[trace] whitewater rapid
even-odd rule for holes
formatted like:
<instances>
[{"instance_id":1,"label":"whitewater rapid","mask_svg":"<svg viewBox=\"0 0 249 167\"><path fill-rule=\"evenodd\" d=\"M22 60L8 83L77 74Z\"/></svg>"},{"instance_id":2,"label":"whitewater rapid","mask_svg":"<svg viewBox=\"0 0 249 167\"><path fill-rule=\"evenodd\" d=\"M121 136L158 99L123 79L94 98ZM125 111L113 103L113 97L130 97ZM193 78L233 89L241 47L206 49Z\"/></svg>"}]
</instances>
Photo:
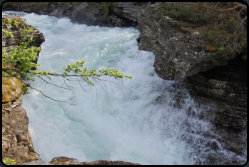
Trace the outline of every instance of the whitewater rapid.
<instances>
[{"instance_id":1,"label":"whitewater rapid","mask_svg":"<svg viewBox=\"0 0 249 167\"><path fill-rule=\"evenodd\" d=\"M205 147L206 138L199 134L210 133L212 126L209 122L198 117L209 107L197 106L190 97L187 90L182 87L180 82L162 80L156 75L153 67L154 57L153 53L138 50L137 41L139 34L138 30L131 28L111 28L72 23L68 18L57 18L45 15L29 14L22 12L6 12L6 14L17 14L26 18L26 22L34 26L44 34L45 40L41 47L38 63L42 65L40 69L61 72L63 66L82 59L86 60L86 66L90 69L98 69L110 67L116 68L128 75L132 75L134 79L111 79L107 77L101 81L96 80L94 88L79 80L66 82L73 90L66 90L47 84L38 78L31 84L53 98L60 100L66 100L74 96L76 97L70 101L76 105L57 102L45 97L35 90L29 90L30 94L24 95L22 107L26 109L29 120L29 129L35 149L43 161L50 161L53 157L64 156L75 158L81 161L108 160L119 160L145 164L193 164L205 161L204 156L212 151ZM53 83L66 87L65 81L60 78L53 78ZM214 139L222 153L227 155L222 149L222 145ZM190 111L195 114L190 115Z\"/></svg>"}]
</instances>

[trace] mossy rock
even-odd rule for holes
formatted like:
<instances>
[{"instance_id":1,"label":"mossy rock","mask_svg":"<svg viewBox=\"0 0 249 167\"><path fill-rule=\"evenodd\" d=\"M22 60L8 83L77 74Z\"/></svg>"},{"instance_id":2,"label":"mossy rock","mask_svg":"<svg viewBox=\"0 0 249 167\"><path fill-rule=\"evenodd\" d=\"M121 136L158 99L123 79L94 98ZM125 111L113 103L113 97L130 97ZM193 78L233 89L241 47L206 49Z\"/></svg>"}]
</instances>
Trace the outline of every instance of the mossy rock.
<instances>
[{"instance_id":1,"label":"mossy rock","mask_svg":"<svg viewBox=\"0 0 249 167\"><path fill-rule=\"evenodd\" d=\"M17 29L24 28L26 26L25 21L22 17L18 16L7 15L3 15L2 18L2 28L6 29L10 29L8 28L19 30Z\"/></svg>"},{"instance_id":2,"label":"mossy rock","mask_svg":"<svg viewBox=\"0 0 249 167\"><path fill-rule=\"evenodd\" d=\"M111 10L109 9L115 5L115 2L88 2L88 4L96 7L103 11L103 12L107 13Z\"/></svg>"},{"instance_id":3,"label":"mossy rock","mask_svg":"<svg viewBox=\"0 0 249 167\"><path fill-rule=\"evenodd\" d=\"M5 103L13 101L19 98L22 94L22 83L19 79L12 77L2 77L2 102Z\"/></svg>"}]
</instances>

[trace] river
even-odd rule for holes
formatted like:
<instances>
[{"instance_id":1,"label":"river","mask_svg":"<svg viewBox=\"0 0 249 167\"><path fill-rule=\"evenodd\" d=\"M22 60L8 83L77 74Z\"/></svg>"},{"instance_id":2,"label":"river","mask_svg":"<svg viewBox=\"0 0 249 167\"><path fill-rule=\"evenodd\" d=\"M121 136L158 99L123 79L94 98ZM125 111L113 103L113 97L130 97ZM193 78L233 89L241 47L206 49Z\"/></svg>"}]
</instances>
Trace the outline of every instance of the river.
<instances>
[{"instance_id":1,"label":"river","mask_svg":"<svg viewBox=\"0 0 249 167\"><path fill-rule=\"evenodd\" d=\"M51 82L64 87L69 86L71 90L62 89L46 83L37 78L35 82L31 82L32 86L37 88L53 98L60 100L65 100L75 96L70 102L76 105L53 101L34 90L29 90L30 94L24 95L22 107L26 109L29 120L29 129L35 150L44 161L50 161L53 157L64 156L75 158L81 161L108 160L117 160L128 161L143 164L205 164L207 155L214 154L228 159L235 154L224 149L221 143L215 138L211 138L206 136L217 136L212 130L212 125L208 120L202 119L209 107L197 105L184 87L181 82L163 80L156 75L153 67L154 55L149 52L138 50L137 39L140 33L134 28L111 28L72 23L68 18L58 18L51 16L20 12L4 12L4 14L11 14L20 15L26 18L26 22L34 26L44 34L45 40L41 47L38 63L41 64L41 69L62 72L62 67L66 65L82 59L86 60L86 66L90 69L98 69L112 67L120 70L125 74L133 76L133 79L113 79L105 77L101 80L96 80L93 88L82 81L74 78L70 81L66 81L61 78L52 78ZM207 145L211 142L215 143L218 148L214 151ZM212 135L203 136L208 133Z\"/></svg>"}]
</instances>

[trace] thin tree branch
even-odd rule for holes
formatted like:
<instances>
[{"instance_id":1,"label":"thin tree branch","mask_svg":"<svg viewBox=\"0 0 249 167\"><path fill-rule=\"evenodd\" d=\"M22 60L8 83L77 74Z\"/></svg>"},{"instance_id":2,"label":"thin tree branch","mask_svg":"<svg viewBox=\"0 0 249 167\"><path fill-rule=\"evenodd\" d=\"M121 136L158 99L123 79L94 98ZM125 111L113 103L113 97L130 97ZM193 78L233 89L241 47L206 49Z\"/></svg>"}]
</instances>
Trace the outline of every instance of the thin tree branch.
<instances>
[{"instance_id":1,"label":"thin tree branch","mask_svg":"<svg viewBox=\"0 0 249 167\"><path fill-rule=\"evenodd\" d=\"M58 100L51 97L42 92L42 91L31 86L29 86L30 88L35 90L42 94L44 96L54 101L58 102L62 102L72 105L77 105L75 104L67 102L75 97L75 96L72 97L67 100Z\"/></svg>"},{"instance_id":2,"label":"thin tree branch","mask_svg":"<svg viewBox=\"0 0 249 167\"><path fill-rule=\"evenodd\" d=\"M74 87L68 85L64 77L63 76L63 80L66 85L69 89L70 89Z\"/></svg>"},{"instance_id":3,"label":"thin tree branch","mask_svg":"<svg viewBox=\"0 0 249 167\"><path fill-rule=\"evenodd\" d=\"M43 78L39 76L37 77L39 78L43 81L48 84L50 84L57 87L68 90L72 90L68 88L67 88L54 84L51 82L49 82Z\"/></svg>"}]
</instances>

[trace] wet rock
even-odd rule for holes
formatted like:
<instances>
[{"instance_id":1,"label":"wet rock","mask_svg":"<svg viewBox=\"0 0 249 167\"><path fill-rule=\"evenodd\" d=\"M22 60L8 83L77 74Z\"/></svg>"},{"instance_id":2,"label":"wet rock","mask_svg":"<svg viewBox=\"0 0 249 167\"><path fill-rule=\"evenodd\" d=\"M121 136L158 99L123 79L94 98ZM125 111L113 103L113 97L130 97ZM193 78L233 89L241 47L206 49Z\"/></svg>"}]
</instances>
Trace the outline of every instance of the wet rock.
<instances>
[{"instance_id":1,"label":"wet rock","mask_svg":"<svg viewBox=\"0 0 249 167\"><path fill-rule=\"evenodd\" d=\"M55 157L49 162L45 162L41 160L38 160L25 163L21 164L22 165L140 165L140 164L128 162L122 161L115 161L101 160L89 162L81 162L78 160L73 158L63 157Z\"/></svg>"},{"instance_id":2,"label":"wet rock","mask_svg":"<svg viewBox=\"0 0 249 167\"><path fill-rule=\"evenodd\" d=\"M206 162L204 163L209 164L214 164L212 165L216 164L218 164L216 163L221 161L221 159L214 154L211 154L206 157Z\"/></svg>"},{"instance_id":3,"label":"wet rock","mask_svg":"<svg viewBox=\"0 0 249 167\"><path fill-rule=\"evenodd\" d=\"M51 16L62 17L68 17L74 22L81 23L89 25L112 26L118 26L123 27L136 26L138 22L137 19L139 13L141 9L145 7L149 2L102 2L98 3L94 2L65 2L61 3L53 2L43 3L45 2L37 3L32 3L22 2L16 3L6 2L3 6L3 10L9 10L24 11L29 13L34 12L38 14L46 14Z\"/></svg>"},{"instance_id":4,"label":"wet rock","mask_svg":"<svg viewBox=\"0 0 249 167\"><path fill-rule=\"evenodd\" d=\"M22 108L20 106L13 108L4 108L3 106L2 113L2 157L9 158L16 160L17 164L34 160L38 160L40 159L38 154L34 151L34 149L30 135L28 129L28 123L29 121L26 115L26 111Z\"/></svg>"},{"instance_id":5,"label":"wet rock","mask_svg":"<svg viewBox=\"0 0 249 167\"><path fill-rule=\"evenodd\" d=\"M49 163L55 165L73 165L80 164L80 161L76 159L72 158L64 157L56 157L52 159Z\"/></svg>"},{"instance_id":6,"label":"wet rock","mask_svg":"<svg viewBox=\"0 0 249 167\"><path fill-rule=\"evenodd\" d=\"M188 78L186 81L187 83L187 87L193 91L192 96L196 98L200 103L207 104L209 105L212 100L214 110L216 110L216 115L213 121L217 127L231 130L239 132L246 129L247 123L247 74L247 62L243 60L238 55L236 58L230 61L227 66L219 67L209 71L198 74Z\"/></svg>"},{"instance_id":7,"label":"wet rock","mask_svg":"<svg viewBox=\"0 0 249 167\"><path fill-rule=\"evenodd\" d=\"M122 161L115 161L101 160L89 162L81 162L78 160L73 158L63 157L56 157L52 159L49 163L55 165L140 165L140 164L128 162Z\"/></svg>"},{"instance_id":8,"label":"wet rock","mask_svg":"<svg viewBox=\"0 0 249 167\"><path fill-rule=\"evenodd\" d=\"M223 143L225 149L227 149L240 156L246 157L246 153L247 143L246 139L247 137L247 74L247 62L242 59L240 54L234 59L229 61L228 65L222 67L218 67L208 71L197 74L186 79L187 86L191 91L191 95L195 100L198 104L203 104L210 107L210 111L208 111L207 115L215 115L209 119L214 125L213 131L220 136L219 141L221 143ZM238 160L236 160L236 164L241 162ZM228 164L232 164L231 160L230 162L225 162ZM212 149L214 147L211 145Z\"/></svg>"},{"instance_id":9,"label":"wet rock","mask_svg":"<svg viewBox=\"0 0 249 167\"><path fill-rule=\"evenodd\" d=\"M211 107L204 116L203 114L203 119L211 121L215 127L214 131L222 137L221 143L225 145L224 147L237 154L245 156L245 152L242 148L247 146L247 143L245 142L246 134L242 135L246 129L247 123L247 62L241 59L241 54L246 54L246 32L245 27L241 26L241 32L234 36L234 45L230 47L230 43L223 43L225 47L219 49L218 45L222 43L221 39L229 37L229 32L216 27L216 30L210 25L206 27L198 23L198 17L191 17L198 14L200 9L197 10L192 6L182 3L165 3L155 3L142 10L138 18L138 27L140 34L139 49L153 52L155 56L154 68L158 76L167 80L185 80L192 96L198 104ZM213 37L211 44L209 41L213 32L217 34L222 32L222 38ZM214 163L219 161L214 155L209 161ZM217 148L215 144L210 143L209 147L215 149ZM186 11L189 15L183 15ZM229 137L231 132L233 138ZM189 115L194 116L190 111ZM234 18L231 14L229 17Z\"/></svg>"},{"instance_id":10,"label":"wet rock","mask_svg":"<svg viewBox=\"0 0 249 167\"><path fill-rule=\"evenodd\" d=\"M45 162L41 160L34 160L36 161L27 162L20 164L23 165L53 165L47 162Z\"/></svg>"}]
</instances>

